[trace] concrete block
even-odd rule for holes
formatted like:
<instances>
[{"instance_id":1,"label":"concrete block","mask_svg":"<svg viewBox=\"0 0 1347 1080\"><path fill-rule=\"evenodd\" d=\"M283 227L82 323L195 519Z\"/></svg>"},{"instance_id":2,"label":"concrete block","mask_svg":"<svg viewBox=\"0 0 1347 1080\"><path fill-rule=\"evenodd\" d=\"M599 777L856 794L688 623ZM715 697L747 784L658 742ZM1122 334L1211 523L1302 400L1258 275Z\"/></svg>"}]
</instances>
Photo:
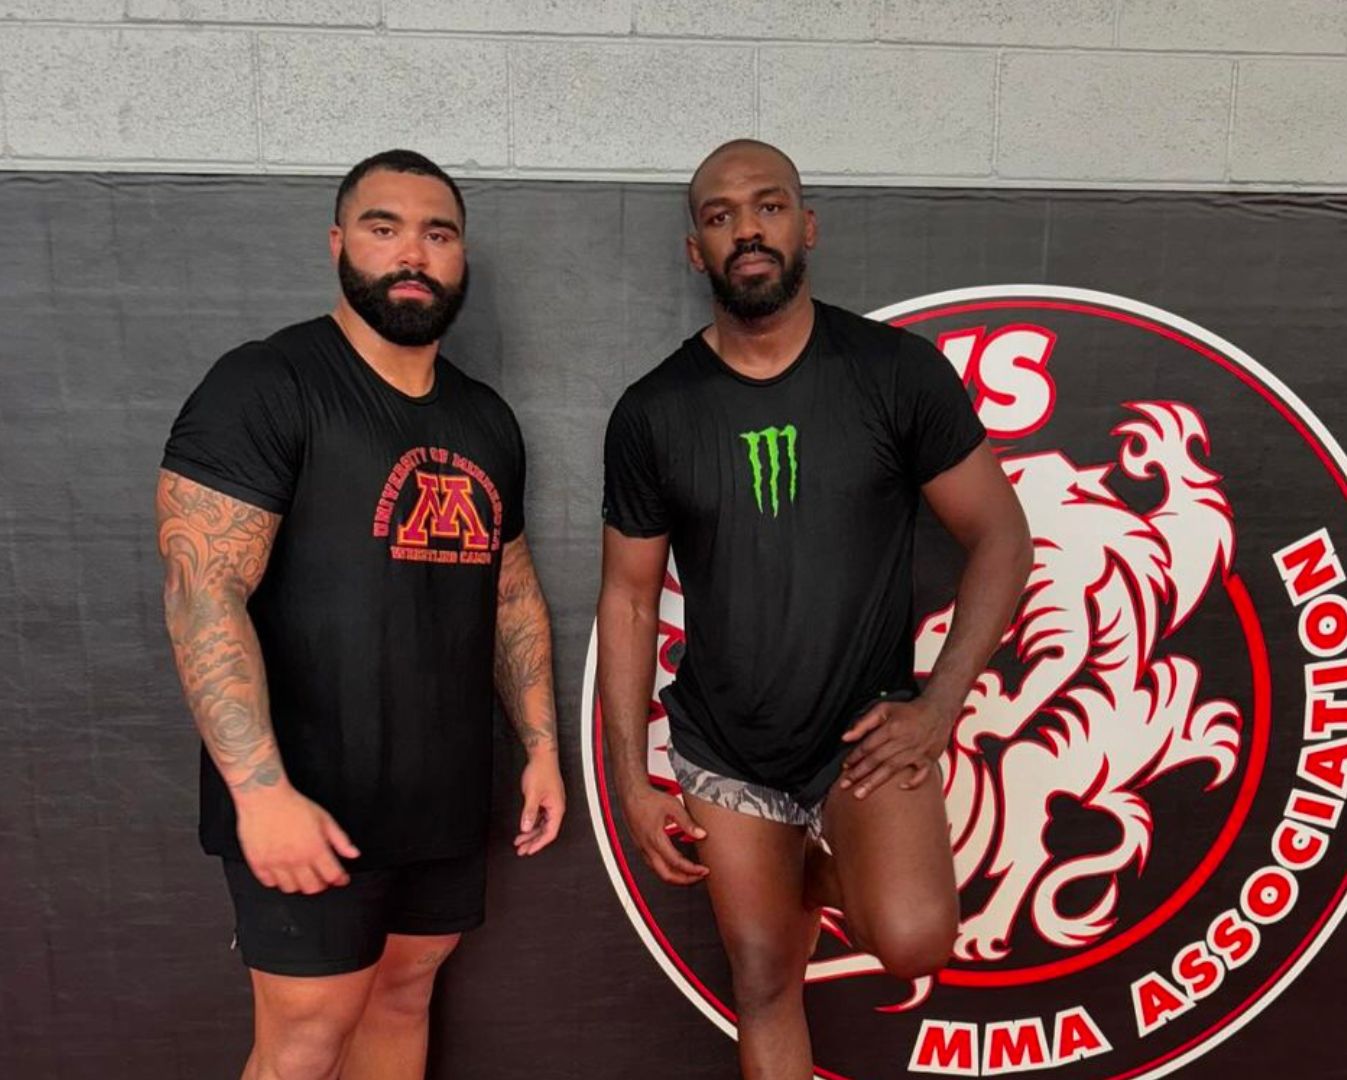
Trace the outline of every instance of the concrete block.
<instances>
[{"instance_id":1,"label":"concrete block","mask_svg":"<svg viewBox=\"0 0 1347 1080\"><path fill-rule=\"evenodd\" d=\"M433 4L420 0L386 0L386 21L389 29L429 29L447 31L517 33L592 34L630 34L632 21L632 0L437 0Z\"/></svg>"},{"instance_id":2,"label":"concrete block","mask_svg":"<svg viewBox=\"0 0 1347 1080\"><path fill-rule=\"evenodd\" d=\"M869 0L687 0L675 4L664 0L636 0L636 31L640 34L716 38L832 40L873 40L877 30L878 4Z\"/></svg>"},{"instance_id":3,"label":"concrete block","mask_svg":"<svg viewBox=\"0 0 1347 1080\"><path fill-rule=\"evenodd\" d=\"M1119 28L1119 46L1129 48L1270 52L1347 52L1347 4L1341 0L1279 0L1274 4L1263 0L1222 0L1218 3L1183 0L1122 0Z\"/></svg>"},{"instance_id":4,"label":"concrete block","mask_svg":"<svg viewBox=\"0 0 1347 1080\"><path fill-rule=\"evenodd\" d=\"M801 171L817 173L868 173L943 176L988 174L992 162L995 55L984 50L856 49L841 47L764 47L760 57L760 136L791 154Z\"/></svg>"},{"instance_id":5,"label":"concrete block","mask_svg":"<svg viewBox=\"0 0 1347 1080\"><path fill-rule=\"evenodd\" d=\"M882 39L905 42L1003 45L1110 46L1113 40L1116 8L1115 0L963 0L884 0L880 31Z\"/></svg>"},{"instance_id":6,"label":"concrete block","mask_svg":"<svg viewBox=\"0 0 1347 1080\"><path fill-rule=\"evenodd\" d=\"M224 22L307 25L376 26L380 18L380 0L127 0L127 18L134 20L186 22Z\"/></svg>"},{"instance_id":7,"label":"concrete block","mask_svg":"<svg viewBox=\"0 0 1347 1080\"><path fill-rule=\"evenodd\" d=\"M506 45L487 41L457 41L406 36L270 33L261 35L260 50L263 143L265 160L276 163L349 165L374 152L399 146L416 150L447 167L501 166L508 161L508 109Z\"/></svg>"},{"instance_id":8,"label":"concrete block","mask_svg":"<svg viewBox=\"0 0 1347 1080\"><path fill-rule=\"evenodd\" d=\"M0 20L66 20L86 22L118 21L123 17L123 0L0 0Z\"/></svg>"},{"instance_id":9,"label":"concrete block","mask_svg":"<svg viewBox=\"0 0 1347 1080\"><path fill-rule=\"evenodd\" d=\"M562 42L512 45L515 164L528 168L691 170L719 142L753 133L753 49L694 45L571 45Z\"/></svg>"},{"instance_id":10,"label":"concrete block","mask_svg":"<svg viewBox=\"0 0 1347 1080\"><path fill-rule=\"evenodd\" d=\"M253 61L250 35L244 32L125 29L77 29L29 27L0 30L0 57L8 144L18 156L129 160L254 161L257 153Z\"/></svg>"},{"instance_id":11,"label":"concrete block","mask_svg":"<svg viewBox=\"0 0 1347 1080\"><path fill-rule=\"evenodd\" d=\"M1335 184L1347 184L1347 141L1343 137L1343 116L1347 114L1347 59L1258 59L1240 60L1231 160L1233 180Z\"/></svg>"},{"instance_id":12,"label":"concrete block","mask_svg":"<svg viewBox=\"0 0 1347 1080\"><path fill-rule=\"evenodd\" d=\"M1004 177L1106 181L1220 181L1224 176L1233 64L1228 59L1060 52L1006 54L1002 65L997 172Z\"/></svg>"}]
</instances>

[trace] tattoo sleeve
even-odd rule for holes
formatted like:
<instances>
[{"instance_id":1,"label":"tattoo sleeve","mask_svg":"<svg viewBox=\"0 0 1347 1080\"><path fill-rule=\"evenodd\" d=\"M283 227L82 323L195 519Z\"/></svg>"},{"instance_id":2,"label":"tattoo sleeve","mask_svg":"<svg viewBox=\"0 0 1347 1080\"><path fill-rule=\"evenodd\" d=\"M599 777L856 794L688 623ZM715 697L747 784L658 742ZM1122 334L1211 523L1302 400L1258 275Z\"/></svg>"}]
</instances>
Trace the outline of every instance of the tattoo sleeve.
<instances>
[{"instance_id":1,"label":"tattoo sleeve","mask_svg":"<svg viewBox=\"0 0 1347 1080\"><path fill-rule=\"evenodd\" d=\"M552 670L552 650L548 611L524 536L504 546L499 587L494 662L494 677L496 689L518 735L529 752L557 749L557 741Z\"/></svg>"},{"instance_id":2,"label":"tattoo sleeve","mask_svg":"<svg viewBox=\"0 0 1347 1080\"><path fill-rule=\"evenodd\" d=\"M167 626L185 696L205 745L232 792L240 795L276 785L286 778L270 721L265 673L260 647L245 604L265 571L280 517L219 493L164 469L157 490L158 544L165 567L164 600Z\"/></svg>"}]
</instances>

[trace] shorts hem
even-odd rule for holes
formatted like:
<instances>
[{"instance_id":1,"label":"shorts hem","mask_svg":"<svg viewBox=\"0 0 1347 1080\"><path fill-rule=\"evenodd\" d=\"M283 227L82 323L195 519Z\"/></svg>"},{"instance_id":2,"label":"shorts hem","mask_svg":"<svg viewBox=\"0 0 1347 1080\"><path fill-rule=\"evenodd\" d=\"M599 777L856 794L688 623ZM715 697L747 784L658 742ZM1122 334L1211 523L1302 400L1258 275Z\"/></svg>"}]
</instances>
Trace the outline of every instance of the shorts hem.
<instances>
[{"instance_id":1,"label":"shorts hem","mask_svg":"<svg viewBox=\"0 0 1347 1080\"><path fill-rule=\"evenodd\" d=\"M450 919L421 920L415 923L406 923L390 925L386 933L404 936L436 936L463 933L479 928L485 922L485 911L479 910L469 915Z\"/></svg>"},{"instance_id":2,"label":"shorts hem","mask_svg":"<svg viewBox=\"0 0 1347 1080\"><path fill-rule=\"evenodd\" d=\"M346 974L364 970L377 964L382 955L382 951L371 958L359 957L338 960L316 961L269 961L262 959L243 957L244 967L263 973L293 977L316 978Z\"/></svg>"}]
</instances>

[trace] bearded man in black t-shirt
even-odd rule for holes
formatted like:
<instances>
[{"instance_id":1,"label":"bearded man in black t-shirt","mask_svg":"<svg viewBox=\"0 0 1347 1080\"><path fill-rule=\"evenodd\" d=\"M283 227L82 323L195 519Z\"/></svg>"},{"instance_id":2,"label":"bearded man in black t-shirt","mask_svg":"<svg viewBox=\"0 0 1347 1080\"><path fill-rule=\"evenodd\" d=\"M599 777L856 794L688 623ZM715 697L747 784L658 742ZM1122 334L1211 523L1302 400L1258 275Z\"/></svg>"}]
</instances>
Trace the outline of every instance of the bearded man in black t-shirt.
<instances>
[{"instance_id":1,"label":"bearded man in black t-shirt","mask_svg":"<svg viewBox=\"0 0 1347 1080\"><path fill-rule=\"evenodd\" d=\"M670 884L706 883L733 974L742 1074L751 1080L803 1080L813 1075L801 984L824 904L844 909L852 935L897 978L931 974L948 960L957 932L959 906L938 765L964 701L1010 620L1031 564L1031 544L1023 513L951 364L924 339L812 300L805 263L818 231L793 164L781 151L750 139L719 147L700 165L689 187L688 259L712 281L715 320L625 392L611 416L605 446L603 582L599 606L599 681L606 737L627 826L650 866ZM915 514L921 497L967 552L953 627L921 694L913 680L912 557ZM671 725L670 758L684 803L648 783L646 735L661 588L671 547L685 601L686 648L674 682L661 696ZM684 856L669 837L669 822L696 839L700 864Z\"/></svg>"},{"instance_id":2,"label":"bearded man in black t-shirt","mask_svg":"<svg viewBox=\"0 0 1347 1080\"><path fill-rule=\"evenodd\" d=\"M516 852L531 856L553 842L565 810L555 728L549 618L523 533L524 445L514 416L501 397L438 354L437 346L462 301L466 272L464 203L455 182L421 154L393 150L357 164L339 188L329 243L342 291L334 312L232 350L213 367L179 414L166 447L157 498L167 621L181 680L202 738L200 835L205 851L221 856L236 912L236 939L254 988L255 1042L243 1076L407 1080L424 1074L430 996L436 971L465 932L483 920L494 686L528 751Z\"/></svg>"}]
</instances>

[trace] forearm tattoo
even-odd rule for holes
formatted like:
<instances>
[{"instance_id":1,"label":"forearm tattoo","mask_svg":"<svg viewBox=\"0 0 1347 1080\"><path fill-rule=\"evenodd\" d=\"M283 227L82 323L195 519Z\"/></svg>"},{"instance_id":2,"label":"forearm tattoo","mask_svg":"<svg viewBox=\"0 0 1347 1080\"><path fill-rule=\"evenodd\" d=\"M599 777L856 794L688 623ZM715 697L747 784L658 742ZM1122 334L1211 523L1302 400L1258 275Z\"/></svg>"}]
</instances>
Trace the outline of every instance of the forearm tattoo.
<instances>
[{"instance_id":1,"label":"forearm tattoo","mask_svg":"<svg viewBox=\"0 0 1347 1080\"><path fill-rule=\"evenodd\" d=\"M495 685L505 708L521 741L530 751L557 745L552 671L552 655L548 612L525 540L521 537L505 547L499 586L494 668Z\"/></svg>"},{"instance_id":2,"label":"forearm tattoo","mask_svg":"<svg viewBox=\"0 0 1347 1080\"><path fill-rule=\"evenodd\" d=\"M166 470L161 475L157 499L159 549L165 565L164 603L167 625L186 698L205 743L227 783L238 793L276 785L285 776L270 722L264 666L256 635L246 609L246 601L263 576L280 517L213 491Z\"/></svg>"}]
</instances>

